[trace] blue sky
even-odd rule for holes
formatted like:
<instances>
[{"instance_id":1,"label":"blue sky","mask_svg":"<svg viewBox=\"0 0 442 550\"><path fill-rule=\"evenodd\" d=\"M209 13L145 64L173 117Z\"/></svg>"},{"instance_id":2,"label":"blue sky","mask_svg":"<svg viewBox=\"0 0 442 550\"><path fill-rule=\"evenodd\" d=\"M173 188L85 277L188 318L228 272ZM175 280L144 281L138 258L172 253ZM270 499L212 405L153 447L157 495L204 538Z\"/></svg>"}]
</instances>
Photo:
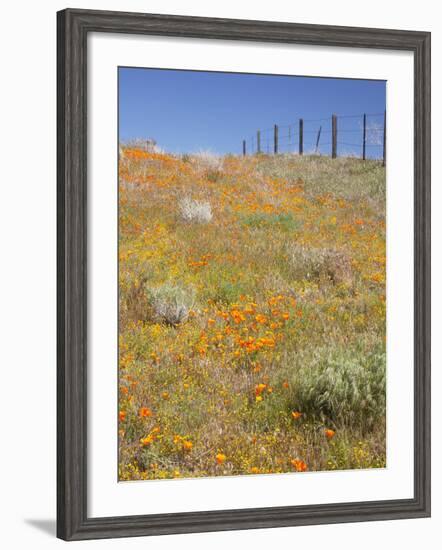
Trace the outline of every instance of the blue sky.
<instances>
[{"instance_id":1,"label":"blue sky","mask_svg":"<svg viewBox=\"0 0 442 550\"><path fill-rule=\"evenodd\" d=\"M368 156L380 156L382 150L381 137L386 98L386 82L380 81L300 77L135 68L119 68L119 138L121 143L136 138L154 137L160 147L171 153L189 153L207 149L220 154L242 152L242 139L247 139L248 150L256 149L256 131L261 128L261 149L272 148L273 124L280 125L280 151L297 150L299 117L304 118L304 149L307 153L315 147L318 129L322 126L319 150L327 154L330 148L330 118L332 113L343 116L338 121L338 154L359 153L362 133L362 118L347 116L365 113L379 115L368 117Z\"/></svg>"}]
</instances>

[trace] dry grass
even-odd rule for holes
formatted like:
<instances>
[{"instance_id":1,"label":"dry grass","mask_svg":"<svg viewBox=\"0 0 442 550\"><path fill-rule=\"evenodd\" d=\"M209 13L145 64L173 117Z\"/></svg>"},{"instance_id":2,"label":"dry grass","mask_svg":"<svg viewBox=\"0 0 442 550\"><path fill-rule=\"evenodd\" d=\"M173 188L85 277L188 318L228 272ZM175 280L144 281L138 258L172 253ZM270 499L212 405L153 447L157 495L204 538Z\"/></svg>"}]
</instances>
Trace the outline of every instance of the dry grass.
<instances>
[{"instance_id":1,"label":"dry grass","mask_svg":"<svg viewBox=\"0 0 442 550\"><path fill-rule=\"evenodd\" d=\"M381 467L385 464L385 174L377 162L293 156L219 157L203 154L181 158L126 147L120 159L120 344L119 348L120 420L120 479L125 480ZM204 219L183 216L183 196L193 213L205 211Z\"/></svg>"}]
</instances>

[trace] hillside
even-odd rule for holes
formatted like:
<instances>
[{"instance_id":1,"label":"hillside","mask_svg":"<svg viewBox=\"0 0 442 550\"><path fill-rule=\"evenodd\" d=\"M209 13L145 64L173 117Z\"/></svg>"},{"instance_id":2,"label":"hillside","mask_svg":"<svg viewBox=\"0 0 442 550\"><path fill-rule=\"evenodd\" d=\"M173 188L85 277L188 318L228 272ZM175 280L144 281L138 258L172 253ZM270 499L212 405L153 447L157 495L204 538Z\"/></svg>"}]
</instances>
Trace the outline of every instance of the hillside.
<instances>
[{"instance_id":1,"label":"hillside","mask_svg":"<svg viewBox=\"0 0 442 550\"><path fill-rule=\"evenodd\" d=\"M385 445L385 171L377 161L286 155L219 158L206 153L181 157L122 147L120 152L119 217L119 388L120 480L385 467Z\"/></svg>"}]
</instances>

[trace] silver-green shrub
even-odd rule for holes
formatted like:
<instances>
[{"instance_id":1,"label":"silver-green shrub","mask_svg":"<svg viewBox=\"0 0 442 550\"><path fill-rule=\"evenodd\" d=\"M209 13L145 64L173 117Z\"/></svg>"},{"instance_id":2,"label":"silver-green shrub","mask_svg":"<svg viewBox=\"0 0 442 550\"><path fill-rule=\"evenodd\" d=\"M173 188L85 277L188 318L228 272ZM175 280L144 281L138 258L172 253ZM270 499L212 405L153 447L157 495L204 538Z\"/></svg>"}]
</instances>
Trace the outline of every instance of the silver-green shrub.
<instances>
[{"instance_id":1,"label":"silver-green shrub","mask_svg":"<svg viewBox=\"0 0 442 550\"><path fill-rule=\"evenodd\" d=\"M368 353L349 351L330 355L319 352L316 357L308 364L304 364L296 373L292 380L292 391L290 399L290 408L300 411L308 417L351 427L372 428L376 422L385 417L386 399L386 357L383 351Z\"/></svg>"},{"instance_id":2,"label":"silver-green shrub","mask_svg":"<svg viewBox=\"0 0 442 550\"><path fill-rule=\"evenodd\" d=\"M207 223L211 221L213 217L210 202L194 200L189 197L184 197L179 203L179 208L182 219L187 222L202 223Z\"/></svg>"},{"instance_id":3,"label":"silver-green shrub","mask_svg":"<svg viewBox=\"0 0 442 550\"><path fill-rule=\"evenodd\" d=\"M166 283L159 287L151 288L146 291L151 316L153 321L159 322L163 322L172 326L176 326L186 321L193 306L194 302L194 292L190 289L185 289L181 287Z\"/></svg>"}]
</instances>

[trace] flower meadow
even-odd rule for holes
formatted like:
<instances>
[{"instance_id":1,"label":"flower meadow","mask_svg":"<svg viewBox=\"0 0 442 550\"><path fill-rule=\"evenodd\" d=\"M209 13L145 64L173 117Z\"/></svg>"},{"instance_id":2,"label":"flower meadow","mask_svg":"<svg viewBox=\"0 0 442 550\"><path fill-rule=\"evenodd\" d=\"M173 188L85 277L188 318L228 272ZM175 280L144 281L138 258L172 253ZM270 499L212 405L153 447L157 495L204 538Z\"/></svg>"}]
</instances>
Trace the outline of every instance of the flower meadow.
<instances>
[{"instance_id":1,"label":"flower meadow","mask_svg":"<svg viewBox=\"0 0 442 550\"><path fill-rule=\"evenodd\" d=\"M135 480L278 473L386 467L385 411L386 407L386 301L385 170L377 161L292 155L218 156L205 152L192 155L172 155L121 145L119 167L119 480Z\"/></svg>"}]
</instances>

